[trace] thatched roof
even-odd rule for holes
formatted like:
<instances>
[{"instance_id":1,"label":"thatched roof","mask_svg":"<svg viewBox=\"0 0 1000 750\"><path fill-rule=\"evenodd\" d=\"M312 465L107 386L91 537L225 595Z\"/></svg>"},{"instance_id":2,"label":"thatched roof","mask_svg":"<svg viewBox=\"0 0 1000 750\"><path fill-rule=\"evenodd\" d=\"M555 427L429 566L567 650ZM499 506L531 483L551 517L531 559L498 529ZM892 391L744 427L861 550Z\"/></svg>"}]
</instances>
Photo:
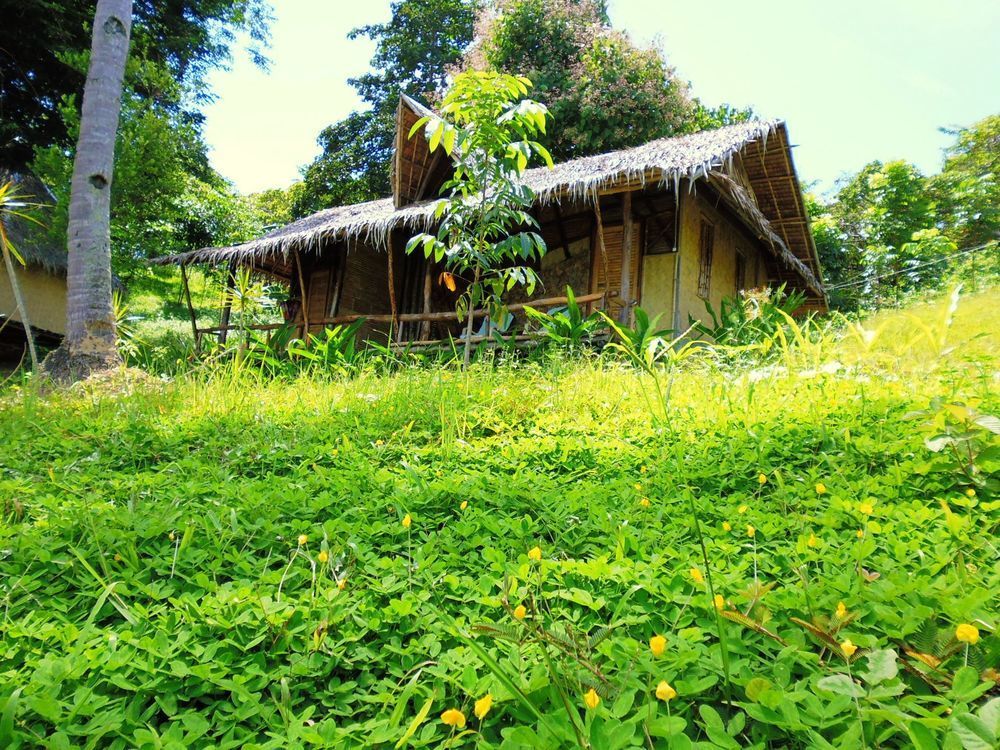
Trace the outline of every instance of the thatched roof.
<instances>
[{"instance_id":1,"label":"thatched roof","mask_svg":"<svg viewBox=\"0 0 1000 750\"><path fill-rule=\"evenodd\" d=\"M18 218L9 219L6 227L9 238L29 267L41 268L52 274L65 275L67 270L67 250L65 246L53 241L44 228L30 221ZM17 185L18 193L27 203L42 204L42 208L33 208L32 213L43 225L47 224L50 213L47 207L54 203L54 199L47 187L36 177L29 173L15 173L0 169L0 185L12 180Z\"/></svg>"},{"instance_id":2,"label":"thatched roof","mask_svg":"<svg viewBox=\"0 0 1000 750\"><path fill-rule=\"evenodd\" d=\"M658 140L636 147L559 163L554 169L536 168L525 171L524 180L534 191L539 206L569 200L593 200L604 191L624 186L668 185L680 191L682 182L693 190L701 180L713 185L773 252L790 279L797 277L795 286L806 286L821 300L823 296L816 254L790 155L786 128L782 121L754 121L698 133ZM218 263L232 261L289 268L290 252L319 253L328 243L360 241L385 248L392 229L427 230L433 224L435 200L425 200L396 208L396 202L406 202L397 197L323 210L278 229L257 240L232 247L202 249L160 259L158 263ZM752 166L778 158L789 167L781 174L788 188L768 206L777 219L796 218L803 229L794 242L785 225L775 229L760 197L767 188L773 196L772 175L765 167L758 186L750 174L750 190L730 176L734 158ZM393 181L398 193L408 176L399 174L397 163ZM419 114L404 99L399 112L408 117ZM412 195L412 179L403 191ZM426 183L426 169L421 180Z\"/></svg>"}]
</instances>

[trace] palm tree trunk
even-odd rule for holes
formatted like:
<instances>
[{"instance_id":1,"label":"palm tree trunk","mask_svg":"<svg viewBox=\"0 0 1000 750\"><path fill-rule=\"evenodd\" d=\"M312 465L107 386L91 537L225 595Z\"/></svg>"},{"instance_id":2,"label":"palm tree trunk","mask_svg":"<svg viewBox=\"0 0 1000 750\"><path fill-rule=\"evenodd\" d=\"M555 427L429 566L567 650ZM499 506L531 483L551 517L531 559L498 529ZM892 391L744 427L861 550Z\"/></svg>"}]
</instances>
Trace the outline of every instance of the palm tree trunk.
<instances>
[{"instance_id":1,"label":"palm tree trunk","mask_svg":"<svg viewBox=\"0 0 1000 750\"><path fill-rule=\"evenodd\" d=\"M81 109L80 133L74 163L69 211L67 334L49 369L57 378L74 380L86 376L93 370L106 368L120 361L116 347L116 331L112 299L112 278L110 256L110 211L115 142L120 112L123 80L129 46L132 16L132 0L98 0L94 20L91 56Z\"/></svg>"}]
</instances>

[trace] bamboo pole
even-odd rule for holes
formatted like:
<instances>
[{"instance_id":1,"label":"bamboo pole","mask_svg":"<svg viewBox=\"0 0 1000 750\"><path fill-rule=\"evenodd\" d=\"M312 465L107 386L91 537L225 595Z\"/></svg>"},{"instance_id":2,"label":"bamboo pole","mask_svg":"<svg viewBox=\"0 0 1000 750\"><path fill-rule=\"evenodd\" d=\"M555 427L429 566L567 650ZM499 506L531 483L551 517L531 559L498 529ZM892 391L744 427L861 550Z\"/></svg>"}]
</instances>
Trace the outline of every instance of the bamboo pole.
<instances>
[{"instance_id":1,"label":"bamboo pole","mask_svg":"<svg viewBox=\"0 0 1000 750\"><path fill-rule=\"evenodd\" d=\"M398 327L398 313L395 289L394 252L395 250L394 233L390 233L388 241L387 253L388 259L388 289L390 301L390 308L392 319L392 328Z\"/></svg>"},{"instance_id":2,"label":"bamboo pole","mask_svg":"<svg viewBox=\"0 0 1000 750\"><path fill-rule=\"evenodd\" d=\"M599 197L595 199L594 208L595 213L598 247L600 252L603 266L603 270L604 286L605 290L609 290L609 273L607 252L604 237L602 216Z\"/></svg>"},{"instance_id":3,"label":"bamboo pole","mask_svg":"<svg viewBox=\"0 0 1000 750\"><path fill-rule=\"evenodd\" d=\"M623 308L620 315L620 319L623 324L629 324L632 300L632 285L631 272L633 245L632 192L624 192L623 197L623 219L622 252L621 286L620 293L623 303Z\"/></svg>"},{"instance_id":4,"label":"bamboo pole","mask_svg":"<svg viewBox=\"0 0 1000 750\"><path fill-rule=\"evenodd\" d=\"M220 321L218 343L225 344L227 340L233 300L232 293L235 281L236 260L230 262L228 269L223 301L223 307L220 316Z\"/></svg>"},{"instance_id":5,"label":"bamboo pole","mask_svg":"<svg viewBox=\"0 0 1000 750\"><path fill-rule=\"evenodd\" d=\"M384 314L352 314L322 319L313 323L317 325L335 325L351 323L361 319L374 323L390 322L393 316ZM402 322L422 322L455 321L459 320L458 314L452 311L425 313L400 313L397 317ZM564 296L538 299L529 302L512 304L506 308L511 313L523 311L525 307L549 307L568 303L568 298ZM605 291L577 297L576 302L581 305L601 301L608 295ZM260 324L249 327L254 330L275 330L288 324L282 323ZM477 309L472 312L472 316L477 319L487 316L490 311L483 309ZM220 326L198 329L203 333L219 332Z\"/></svg>"},{"instance_id":6,"label":"bamboo pole","mask_svg":"<svg viewBox=\"0 0 1000 750\"><path fill-rule=\"evenodd\" d=\"M190 319L195 343L196 352L200 352L200 338L196 314L192 301L186 267L182 265L180 268L181 273L182 287Z\"/></svg>"},{"instance_id":7,"label":"bamboo pole","mask_svg":"<svg viewBox=\"0 0 1000 750\"><path fill-rule=\"evenodd\" d=\"M309 296L305 281L300 254L297 248L294 252L294 257L300 289L300 296L303 324L303 341L308 345L310 332L310 326L308 314L309 304Z\"/></svg>"},{"instance_id":8,"label":"bamboo pole","mask_svg":"<svg viewBox=\"0 0 1000 750\"><path fill-rule=\"evenodd\" d=\"M430 314L431 304L432 282L433 264L430 258L426 258L425 269L423 295L423 314L426 316ZM430 334L430 322L431 318L424 317L420 319L423 323L420 330L420 339L426 339Z\"/></svg>"}]
</instances>

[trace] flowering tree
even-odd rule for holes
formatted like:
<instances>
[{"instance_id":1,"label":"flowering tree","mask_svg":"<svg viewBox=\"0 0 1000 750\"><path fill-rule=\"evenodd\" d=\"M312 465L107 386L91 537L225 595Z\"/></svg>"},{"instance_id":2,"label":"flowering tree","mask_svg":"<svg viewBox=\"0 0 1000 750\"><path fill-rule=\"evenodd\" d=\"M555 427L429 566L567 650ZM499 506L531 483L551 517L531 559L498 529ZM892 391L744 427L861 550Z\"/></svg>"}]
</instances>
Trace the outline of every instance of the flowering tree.
<instances>
[{"instance_id":1,"label":"flowering tree","mask_svg":"<svg viewBox=\"0 0 1000 750\"><path fill-rule=\"evenodd\" d=\"M421 247L426 257L445 262L447 270L468 283L455 305L460 317L466 319L465 366L469 366L474 310L481 305L495 321L505 312L501 294L519 285L524 286L530 296L539 278L525 263L544 254L546 247L534 218L528 213L535 194L520 178L533 154L540 155L551 168L552 162L549 152L534 139L545 132L547 109L535 101L524 99L532 82L525 78L490 72L469 72L458 75L440 107L440 114L421 118L410 131L409 138L424 128L432 153L441 147L453 159L454 175L441 189L448 195L437 203L435 215L440 224L436 234L420 233L407 242L407 254Z\"/></svg>"}]
</instances>

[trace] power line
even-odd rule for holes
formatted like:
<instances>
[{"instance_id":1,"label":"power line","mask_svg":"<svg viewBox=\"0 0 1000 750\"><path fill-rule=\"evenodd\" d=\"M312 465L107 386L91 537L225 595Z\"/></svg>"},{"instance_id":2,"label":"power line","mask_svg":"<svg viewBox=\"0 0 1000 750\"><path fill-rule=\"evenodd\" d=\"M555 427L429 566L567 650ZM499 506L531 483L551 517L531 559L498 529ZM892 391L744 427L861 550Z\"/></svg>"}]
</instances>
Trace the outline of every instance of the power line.
<instances>
[{"instance_id":1,"label":"power line","mask_svg":"<svg viewBox=\"0 0 1000 750\"><path fill-rule=\"evenodd\" d=\"M965 249L943 257L914 266L870 278L866 278L833 286L826 287L826 291L833 291L871 283L887 278L906 273L910 273L921 268L950 260L950 259L977 252L988 248L997 246L997 240L993 240L975 247Z\"/></svg>"}]
</instances>

